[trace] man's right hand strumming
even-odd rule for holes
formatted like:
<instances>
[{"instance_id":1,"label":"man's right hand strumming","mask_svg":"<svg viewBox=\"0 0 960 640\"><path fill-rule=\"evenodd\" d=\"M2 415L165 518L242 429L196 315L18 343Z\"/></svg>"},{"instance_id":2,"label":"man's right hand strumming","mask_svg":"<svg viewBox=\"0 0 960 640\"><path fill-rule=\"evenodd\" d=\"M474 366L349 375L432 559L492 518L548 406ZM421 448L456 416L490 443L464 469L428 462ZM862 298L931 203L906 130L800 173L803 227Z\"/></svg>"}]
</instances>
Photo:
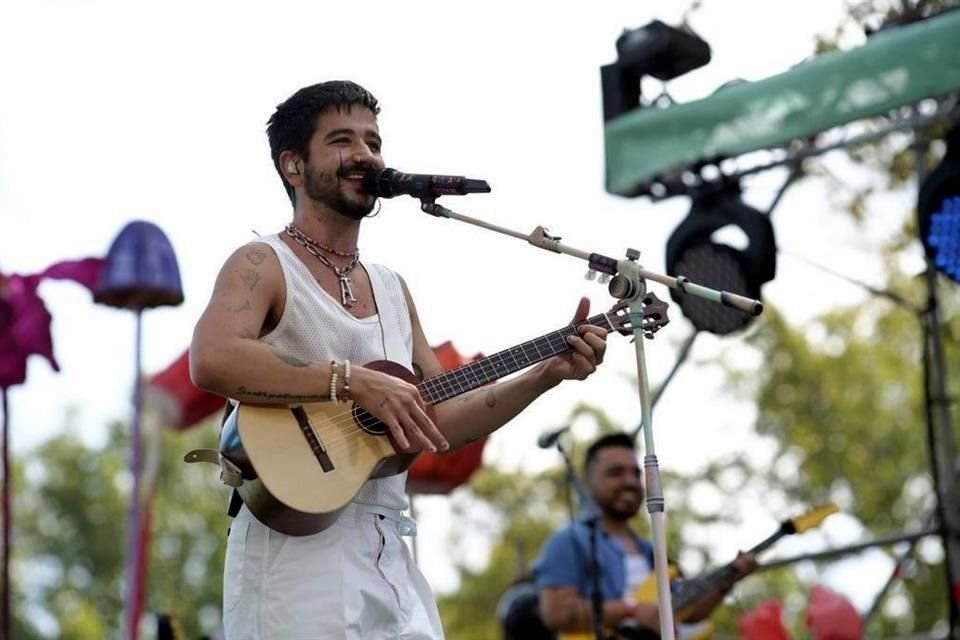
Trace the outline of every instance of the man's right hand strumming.
<instances>
[{"instance_id":1,"label":"man's right hand strumming","mask_svg":"<svg viewBox=\"0 0 960 640\"><path fill-rule=\"evenodd\" d=\"M412 453L426 449L432 452L443 451L449 448L449 444L435 424L426 413L426 407L417 387L401 379L375 370L354 366L351 384L351 397L361 407L377 418L388 427L395 446L403 453Z\"/></svg>"}]
</instances>

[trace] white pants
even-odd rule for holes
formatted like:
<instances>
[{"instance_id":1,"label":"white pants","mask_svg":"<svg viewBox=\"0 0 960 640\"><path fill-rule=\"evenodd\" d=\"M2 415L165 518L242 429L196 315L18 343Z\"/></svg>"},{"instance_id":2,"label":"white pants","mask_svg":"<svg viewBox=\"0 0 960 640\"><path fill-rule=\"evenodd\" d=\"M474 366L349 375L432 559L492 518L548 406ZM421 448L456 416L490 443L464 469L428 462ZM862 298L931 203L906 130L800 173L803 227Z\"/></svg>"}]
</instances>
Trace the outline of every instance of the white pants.
<instances>
[{"instance_id":1,"label":"white pants","mask_svg":"<svg viewBox=\"0 0 960 640\"><path fill-rule=\"evenodd\" d=\"M330 528L312 536L294 537L273 531L258 521L244 505L231 525L227 546L223 590L223 617L225 640L443 640L442 628L432 593L400 535L409 521L396 512L351 503Z\"/></svg>"}]
</instances>

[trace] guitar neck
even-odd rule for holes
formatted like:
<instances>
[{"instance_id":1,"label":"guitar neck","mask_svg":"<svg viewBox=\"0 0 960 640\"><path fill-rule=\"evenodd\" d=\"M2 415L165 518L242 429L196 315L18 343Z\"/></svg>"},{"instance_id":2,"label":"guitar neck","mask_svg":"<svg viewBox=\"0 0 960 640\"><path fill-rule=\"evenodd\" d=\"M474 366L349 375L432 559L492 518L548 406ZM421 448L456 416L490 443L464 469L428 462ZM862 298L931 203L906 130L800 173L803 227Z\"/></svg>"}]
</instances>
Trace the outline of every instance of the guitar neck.
<instances>
[{"instance_id":1,"label":"guitar neck","mask_svg":"<svg viewBox=\"0 0 960 640\"><path fill-rule=\"evenodd\" d=\"M674 596L672 601L674 611L680 611L692 604L709 592L727 585L736 573L736 569L730 563L697 578L683 582L678 592ZM751 548L747 553L755 556L770 547L782 537L791 532L782 526L779 530L760 543Z\"/></svg>"},{"instance_id":2,"label":"guitar neck","mask_svg":"<svg viewBox=\"0 0 960 640\"><path fill-rule=\"evenodd\" d=\"M570 350L566 338L577 333L576 325L568 325L558 330L552 332L426 380L418 385L421 394L427 404L437 404L468 392L537 363ZM591 324L609 331L613 328L606 314L600 314L585 320L582 324Z\"/></svg>"}]
</instances>

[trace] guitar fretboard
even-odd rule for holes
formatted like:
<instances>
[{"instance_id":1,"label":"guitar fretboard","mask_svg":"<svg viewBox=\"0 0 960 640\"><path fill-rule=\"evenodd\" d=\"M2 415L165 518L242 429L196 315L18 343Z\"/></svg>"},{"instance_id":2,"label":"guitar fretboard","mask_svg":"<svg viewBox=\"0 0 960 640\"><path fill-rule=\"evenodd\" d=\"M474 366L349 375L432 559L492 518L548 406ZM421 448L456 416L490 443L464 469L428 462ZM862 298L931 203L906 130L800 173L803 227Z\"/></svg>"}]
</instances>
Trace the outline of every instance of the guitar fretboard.
<instances>
[{"instance_id":1,"label":"guitar fretboard","mask_svg":"<svg viewBox=\"0 0 960 640\"><path fill-rule=\"evenodd\" d=\"M672 604L674 611L679 611L694 603L710 591L727 584L732 579L736 572L735 568L728 564L712 571L705 575L682 583L680 588L673 598ZM788 526L789 521L784 521L779 530L752 548L747 552L755 556L771 546L782 537L793 531Z\"/></svg>"},{"instance_id":2,"label":"guitar fretboard","mask_svg":"<svg viewBox=\"0 0 960 640\"><path fill-rule=\"evenodd\" d=\"M703 576L690 580L682 582L679 591L673 596L672 603L674 611L680 611L689 606L711 591L718 588L727 583L735 573L734 568L728 564Z\"/></svg>"},{"instance_id":3,"label":"guitar fretboard","mask_svg":"<svg viewBox=\"0 0 960 640\"><path fill-rule=\"evenodd\" d=\"M476 361L423 381L418 387L427 404L437 404L477 388L571 349L565 338L578 333L574 324L568 326ZM583 324L591 324L610 331L612 328L606 314L600 314L584 320Z\"/></svg>"}]
</instances>

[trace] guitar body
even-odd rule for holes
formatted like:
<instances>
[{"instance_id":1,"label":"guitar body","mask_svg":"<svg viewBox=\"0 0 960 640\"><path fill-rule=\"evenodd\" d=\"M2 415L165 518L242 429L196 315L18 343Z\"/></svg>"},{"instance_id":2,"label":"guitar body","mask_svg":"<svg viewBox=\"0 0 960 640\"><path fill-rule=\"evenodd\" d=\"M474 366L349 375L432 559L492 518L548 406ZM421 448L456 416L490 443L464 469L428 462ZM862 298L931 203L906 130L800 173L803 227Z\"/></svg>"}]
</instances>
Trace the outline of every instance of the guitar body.
<instances>
[{"instance_id":1,"label":"guitar body","mask_svg":"<svg viewBox=\"0 0 960 640\"><path fill-rule=\"evenodd\" d=\"M273 529L294 536L310 535L328 528L369 479L392 476L406 471L418 454L398 454L386 425L358 406L319 402L288 407L239 403L222 426L218 452L204 449L187 452L185 462L211 462L220 466L223 481L236 487L245 504L257 519ZM571 349L565 338L577 333L576 325L566 327L420 382L407 368L388 360L375 361L362 366L402 379L418 388L430 420L436 421L433 406ZM606 312L582 322L632 336L634 319L625 302L619 302ZM648 337L667 323L666 305L651 293L646 293L639 330Z\"/></svg>"},{"instance_id":2,"label":"guitar body","mask_svg":"<svg viewBox=\"0 0 960 640\"><path fill-rule=\"evenodd\" d=\"M713 626L708 622L693 624L678 624L676 636L679 640L707 640L713 636ZM634 601L639 604L657 604L659 592L655 573L651 572L643 582L634 589ZM643 640L659 638L659 634L651 630L643 629L624 628L611 633L611 638L627 640ZM567 633L560 635L560 640L593 640L595 634L589 633ZM673 581L679 576L679 570L671 564L668 569L669 580ZM682 612L678 612L678 619L683 620Z\"/></svg>"},{"instance_id":3,"label":"guitar body","mask_svg":"<svg viewBox=\"0 0 960 640\"><path fill-rule=\"evenodd\" d=\"M713 625L707 621L684 625L683 621L699 598L711 590L728 583L736 571L731 564L689 581L685 580L671 587L671 602L675 618L678 622L676 637L685 640L705 640L713 636ZM829 515L839 510L835 503L827 503L795 518L782 521L778 530L746 552L755 556L770 547L783 536L801 533L818 526ZM651 573L643 582L634 589L634 602L656 604L658 599L658 587L655 573ZM611 638L622 640L645 640L659 638L656 632L627 627L608 632ZM560 635L560 640L592 640L593 633L570 633ZM673 583L679 575L677 568L671 564L668 568L669 580Z\"/></svg>"},{"instance_id":4,"label":"guitar body","mask_svg":"<svg viewBox=\"0 0 960 640\"><path fill-rule=\"evenodd\" d=\"M331 525L368 479L395 475L406 470L417 454L398 454L385 425L355 405L319 402L290 407L240 404L224 424L220 440L220 453L239 468L245 481L237 489L252 514L267 526L289 535L302 536L320 532ZM415 384L419 382L413 374L401 365L388 361L375 361L364 366ZM427 405L427 414L435 420L433 407Z\"/></svg>"}]
</instances>

